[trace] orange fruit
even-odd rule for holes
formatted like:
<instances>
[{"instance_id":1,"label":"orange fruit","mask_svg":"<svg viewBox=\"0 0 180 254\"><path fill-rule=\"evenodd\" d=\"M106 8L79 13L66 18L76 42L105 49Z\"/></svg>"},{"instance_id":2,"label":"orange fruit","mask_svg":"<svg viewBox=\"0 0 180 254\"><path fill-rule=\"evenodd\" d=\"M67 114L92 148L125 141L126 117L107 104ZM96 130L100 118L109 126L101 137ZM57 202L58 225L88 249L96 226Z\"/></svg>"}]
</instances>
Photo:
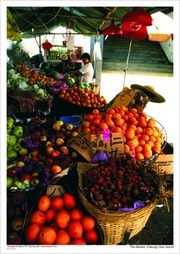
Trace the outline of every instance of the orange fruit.
<instances>
[{"instance_id":1,"label":"orange fruit","mask_svg":"<svg viewBox=\"0 0 180 254\"><path fill-rule=\"evenodd\" d=\"M138 126L144 129L147 125L146 120L142 120L142 119L138 122Z\"/></svg>"},{"instance_id":2,"label":"orange fruit","mask_svg":"<svg viewBox=\"0 0 180 254\"><path fill-rule=\"evenodd\" d=\"M135 149L135 153L139 153L142 152L143 149L141 145L140 147L139 144Z\"/></svg>"},{"instance_id":3,"label":"orange fruit","mask_svg":"<svg viewBox=\"0 0 180 254\"><path fill-rule=\"evenodd\" d=\"M72 209L70 213L71 220L81 220L82 216L83 218L83 214L82 210L76 207Z\"/></svg>"},{"instance_id":4,"label":"orange fruit","mask_svg":"<svg viewBox=\"0 0 180 254\"><path fill-rule=\"evenodd\" d=\"M51 199L51 208L57 211L58 210L62 209L64 205L64 202L62 197L58 196L54 197Z\"/></svg>"},{"instance_id":5,"label":"orange fruit","mask_svg":"<svg viewBox=\"0 0 180 254\"><path fill-rule=\"evenodd\" d=\"M95 219L90 215L86 215L82 218L81 223L84 231L89 231L93 229L95 225Z\"/></svg>"},{"instance_id":6,"label":"orange fruit","mask_svg":"<svg viewBox=\"0 0 180 254\"><path fill-rule=\"evenodd\" d=\"M108 127L109 129L110 127L110 129L114 127L114 121L110 119L106 119L105 121Z\"/></svg>"},{"instance_id":7,"label":"orange fruit","mask_svg":"<svg viewBox=\"0 0 180 254\"><path fill-rule=\"evenodd\" d=\"M137 127L135 131L137 135L138 134L143 132L143 131L142 127Z\"/></svg>"},{"instance_id":8,"label":"orange fruit","mask_svg":"<svg viewBox=\"0 0 180 254\"><path fill-rule=\"evenodd\" d=\"M55 244L60 245L67 245L69 244L71 239L70 236L66 230L62 229L60 229L57 233Z\"/></svg>"},{"instance_id":9,"label":"orange fruit","mask_svg":"<svg viewBox=\"0 0 180 254\"><path fill-rule=\"evenodd\" d=\"M116 118L114 121L114 125L117 127L121 127L124 123L124 119L122 118Z\"/></svg>"},{"instance_id":10,"label":"orange fruit","mask_svg":"<svg viewBox=\"0 0 180 254\"><path fill-rule=\"evenodd\" d=\"M99 126L101 122L100 119L94 119L93 121L93 125L98 126Z\"/></svg>"},{"instance_id":11,"label":"orange fruit","mask_svg":"<svg viewBox=\"0 0 180 254\"><path fill-rule=\"evenodd\" d=\"M91 115L97 115L101 112L97 109L93 109L91 113L93 114Z\"/></svg>"},{"instance_id":12,"label":"orange fruit","mask_svg":"<svg viewBox=\"0 0 180 254\"><path fill-rule=\"evenodd\" d=\"M115 112L116 111L112 108L107 108L106 111L107 114L109 114L113 115Z\"/></svg>"},{"instance_id":13,"label":"orange fruit","mask_svg":"<svg viewBox=\"0 0 180 254\"><path fill-rule=\"evenodd\" d=\"M136 137L132 139L127 141L127 145L131 148L129 149L133 149L137 147L139 143L137 138Z\"/></svg>"},{"instance_id":14,"label":"orange fruit","mask_svg":"<svg viewBox=\"0 0 180 254\"><path fill-rule=\"evenodd\" d=\"M137 140L139 141L139 145L142 146L146 143L143 139L141 139Z\"/></svg>"},{"instance_id":15,"label":"orange fruit","mask_svg":"<svg viewBox=\"0 0 180 254\"><path fill-rule=\"evenodd\" d=\"M34 210L36 211L33 211L31 215L30 214L29 224L35 223L41 226L45 223L45 216L43 212L38 210Z\"/></svg>"},{"instance_id":16,"label":"orange fruit","mask_svg":"<svg viewBox=\"0 0 180 254\"><path fill-rule=\"evenodd\" d=\"M144 129L144 133L148 135L149 136L153 135L153 129L149 127L147 127Z\"/></svg>"},{"instance_id":17,"label":"orange fruit","mask_svg":"<svg viewBox=\"0 0 180 254\"><path fill-rule=\"evenodd\" d=\"M145 142L149 140L149 136L146 134L142 134L141 137L141 139L145 141Z\"/></svg>"},{"instance_id":18,"label":"orange fruit","mask_svg":"<svg viewBox=\"0 0 180 254\"><path fill-rule=\"evenodd\" d=\"M108 125L106 123L102 122L99 124L99 129L102 130L108 129Z\"/></svg>"},{"instance_id":19,"label":"orange fruit","mask_svg":"<svg viewBox=\"0 0 180 254\"><path fill-rule=\"evenodd\" d=\"M152 134L149 138L149 140L153 142L154 144L156 140L156 136L155 138Z\"/></svg>"},{"instance_id":20,"label":"orange fruit","mask_svg":"<svg viewBox=\"0 0 180 254\"><path fill-rule=\"evenodd\" d=\"M56 225L61 229L63 229L67 228L68 225L70 221L70 215L67 210L63 209L61 209L57 214L55 220Z\"/></svg>"},{"instance_id":21,"label":"orange fruit","mask_svg":"<svg viewBox=\"0 0 180 254\"><path fill-rule=\"evenodd\" d=\"M81 221L75 220L71 221L70 222L68 225L68 232L71 237L75 239L77 238L81 238L83 234L83 228L81 223L79 222Z\"/></svg>"},{"instance_id":22,"label":"orange fruit","mask_svg":"<svg viewBox=\"0 0 180 254\"><path fill-rule=\"evenodd\" d=\"M83 128L89 128L90 126L90 122L88 121L83 121L81 125Z\"/></svg>"},{"instance_id":23,"label":"orange fruit","mask_svg":"<svg viewBox=\"0 0 180 254\"><path fill-rule=\"evenodd\" d=\"M135 133L134 129L131 128L127 129L127 130L125 134L125 136L129 141L129 139L133 139L135 137Z\"/></svg>"},{"instance_id":24,"label":"orange fruit","mask_svg":"<svg viewBox=\"0 0 180 254\"><path fill-rule=\"evenodd\" d=\"M27 243L35 243L37 241L39 233L40 233L41 229L41 228L38 224L34 223L31 224L26 227L25 234L25 238Z\"/></svg>"},{"instance_id":25,"label":"orange fruit","mask_svg":"<svg viewBox=\"0 0 180 254\"><path fill-rule=\"evenodd\" d=\"M94 118L92 114L89 114L85 116L85 120L89 122L93 120L93 118Z\"/></svg>"},{"instance_id":26,"label":"orange fruit","mask_svg":"<svg viewBox=\"0 0 180 254\"><path fill-rule=\"evenodd\" d=\"M152 156L153 153L152 152L151 148L149 149L147 149L142 152L144 156L144 158L148 158Z\"/></svg>"},{"instance_id":27,"label":"orange fruit","mask_svg":"<svg viewBox=\"0 0 180 254\"><path fill-rule=\"evenodd\" d=\"M55 229L51 227L44 227L40 232L38 238L38 243L42 245L53 245L55 243L57 234L56 233Z\"/></svg>"},{"instance_id":28,"label":"orange fruit","mask_svg":"<svg viewBox=\"0 0 180 254\"><path fill-rule=\"evenodd\" d=\"M93 244L97 243L98 239L98 234L96 230L95 229L91 229L93 230L87 231L85 232L84 237L85 241L88 243Z\"/></svg>"},{"instance_id":29,"label":"orange fruit","mask_svg":"<svg viewBox=\"0 0 180 254\"><path fill-rule=\"evenodd\" d=\"M86 243L84 239L82 238L75 238L77 239L73 239L70 243L70 244L75 245L86 245Z\"/></svg>"},{"instance_id":30,"label":"orange fruit","mask_svg":"<svg viewBox=\"0 0 180 254\"><path fill-rule=\"evenodd\" d=\"M144 152L151 150L151 146L150 145L146 143L146 145L145 143L142 147L143 149L143 153Z\"/></svg>"},{"instance_id":31,"label":"orange fruit","mask_svg":"<svg viewBox=\"0 0 180 254\"><path fill-rule=\"evenodd\" d=\"M43 212L44 212L50 208L51 202L50 198L46 195L41 196L38 200L38 204L37 205L38 210L42 211Z\"/></svg>"},{"instance_id":32,"label":"orange fruit","mask_svg":"<svg viewBox=\"0 0 180 254\"><path fill-rule=\"evenodd\" d=\"M54 221L56 216L56 211L50 208L49 210L48 208L48 210L44 212L45 216L45 223L50 223Z\"/></svg>"},{"instance_id":33,"label":"orange fruit","mask_svg":"<svg viewBox=\"0 0 180 254\"><path fill-rule=\"evenodd\" d=\"M154 127L156 123L156 120L152 118L151 118L147 120L147 126L151 128L155 128Z\"/></svg>"},{"instance_id":34,"label":"orange fruit","mask_svg":"<svg viewBox=\"0 0 180 254\"><path fill-rule=\"evenodd\" d=\"M115 125L112 129L112 132L117 133L122 133L122 129L120 127L116 126Z\"/></svg>"},{"instance_id":35,"label":"orange fruit","mask_svg":"<svg viewBox=\"0 0 180 254\"><path fill-rule=\"evenodd\" d=\"M64 207L67 209L72 209L76 206L77 202L77 201L74 195L70 193L66 193L63 195Z\"/></svg>"},{"instance_id":36,"label":"orange fruit","mask_svg":"<svg viewBox=\"0 0 180 254\"><path fill-rule=\"evenodd\" d=\"M136 153L136 159L139 160L143 160L144 159L144 155L140 152Z\"/></svg>"}]
</instances>

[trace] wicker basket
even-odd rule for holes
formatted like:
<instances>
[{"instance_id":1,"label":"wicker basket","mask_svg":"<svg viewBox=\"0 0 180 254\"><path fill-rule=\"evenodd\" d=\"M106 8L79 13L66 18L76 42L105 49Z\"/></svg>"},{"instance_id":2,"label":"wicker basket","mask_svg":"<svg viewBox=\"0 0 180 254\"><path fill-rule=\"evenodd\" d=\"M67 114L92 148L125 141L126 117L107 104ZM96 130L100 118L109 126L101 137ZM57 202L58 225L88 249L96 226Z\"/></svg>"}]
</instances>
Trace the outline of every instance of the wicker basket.
<instances>
[{"instance_id":1,"label":"wicker basket","mask_svg":"<svg viewBox=\"0 0 180 254\"><path fill-rule=\"evenodd\" d=\"M153 210L156 206L158 200L155 199L145 206L136 210L129 212L123 212L109 211L101 209L96 206L87 200L82 190L82 178L83 172L87 172L93 166L95 166L95 164L82 163L78 163L78 167L77 168L79 180L78 183L78 192L80 200L87 211L95 217L98 223L102 230L104 239L103 240L104 245L113 245L124 242L131 238L135 235L139 233L145 226L147 221Z\"/></svg>"}]
</instances>

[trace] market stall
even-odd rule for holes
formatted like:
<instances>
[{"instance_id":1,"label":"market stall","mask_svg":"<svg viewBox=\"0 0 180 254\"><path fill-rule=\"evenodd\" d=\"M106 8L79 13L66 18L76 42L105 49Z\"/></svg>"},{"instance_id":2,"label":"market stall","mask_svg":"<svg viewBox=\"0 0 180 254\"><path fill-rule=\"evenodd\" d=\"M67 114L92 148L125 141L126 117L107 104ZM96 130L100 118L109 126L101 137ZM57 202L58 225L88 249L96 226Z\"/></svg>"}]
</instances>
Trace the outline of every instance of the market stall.
<instances>
[{"instance_id":1,"label":"market stall","mask_svg":"<svg viewBox=\"0 0 180 254\"><path fill-rule=\"evenodd\" d=\"M126 88L108 104L102 95L94 91L91 84L79 81L76 75L71 72L70 62L66 63L70 71L61 71L53 67L50 61L56 61L58 56L51 49L44 46L46 61L41 63L38 69L29 64L13 64L7 71L7 161L7 245L115 245L126 244L144 229L151 215L159 202L164 204L168 214L170 210L168 199L173 197L172 191L173 186L168 187L168 180L172 185L173 168L168 169L158 159L163 155L165 162L167 153L173 154L172 148L167 141L167 134L165 128L152 116L147 115L143 107L140 111L135 107L137 98L139 103L143 103L142 98L138 97L139 91L131 90ZM61 60L66 62L69 58L79 64L79 52L61 53ZM162 99L160 102L165 102L164 98L151 89L151 94L149 98L153 101L152 95ZM134 89L140 88L137 84ZM145 88L149 91L150 87Z\"/></svg>"}]
</instances>

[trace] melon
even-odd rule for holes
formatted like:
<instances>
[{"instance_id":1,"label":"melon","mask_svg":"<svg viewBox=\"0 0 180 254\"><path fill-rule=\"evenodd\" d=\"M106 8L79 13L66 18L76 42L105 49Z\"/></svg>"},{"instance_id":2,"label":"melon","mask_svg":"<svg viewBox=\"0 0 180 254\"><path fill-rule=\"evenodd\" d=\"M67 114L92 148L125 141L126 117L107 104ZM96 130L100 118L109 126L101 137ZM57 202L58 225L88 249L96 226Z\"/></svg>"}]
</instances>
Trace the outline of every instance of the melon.
<instances>
[{"instance_id":1,"label":"melon","mask_svg":"<svg viewBox=\"0 0 180 254\"><path fill-rule=\"evenodd\" d=\"M68 55L66 54L61 54L61 59L64 60L68 60Z\"/></svg>"},{"instance_id":2,"label":"melon","mask_svg":"<svg viewBox=\"0 0 180 254\"><path fill-rule=\"evenodd\" d=\"M50 76L55 79L57 80L61 77L60 76L59 72L58 72L54 70L53 69L50 73Z\"/></svg>"},{"instance_id":3,"label":"melon","mask_svg":"<svg viewBox=\"0 0 180 254\"><path fill-rule=\"evenodd\" d=\"M41 62L39 66L40 69L45 70L45 71L50 70L50 66L51 68L50 63L46 62Z\"/></svg>"}]
</instances>

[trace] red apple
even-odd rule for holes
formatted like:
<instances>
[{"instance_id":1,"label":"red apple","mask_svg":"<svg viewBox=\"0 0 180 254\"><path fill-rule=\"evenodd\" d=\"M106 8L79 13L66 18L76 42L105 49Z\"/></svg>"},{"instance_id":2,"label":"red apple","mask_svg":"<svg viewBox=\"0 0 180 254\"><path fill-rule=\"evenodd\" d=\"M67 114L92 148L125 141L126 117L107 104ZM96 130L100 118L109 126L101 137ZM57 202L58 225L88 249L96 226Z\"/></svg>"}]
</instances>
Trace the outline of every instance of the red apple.
<instances>
[{"instance_id":1,"label":"red apple","mask_svg":"<svg viewBox=\"0 0 180 254\"><path fill-rule=\"evenodd\" d=\"M40 161L39 160L38 156L32 156L31 159L32 161L36 162Z\"/></svg>"},{"instance_id":2,"label":"red apple","mask_svg":"<svg viewBox=\"0 0 180 254\"><path fill-rule=\"evenodd\" d=\"M32 138L36 140L39 139L40 139L41 133L41 131L37 130L38 131L34 131L36 132L32 134Z\"/></svg>"},{"instance_id":3,"label":"red apple","mask_svg":"<svg viewBox=\"0 0 180 254\"><path fill-rule=\"evenodd\" d=\"M12 177L16 176L17 175L17 171L16 170L14 167L11 167L7 169L7 176Z\"/></svg>"},{"instance_id":4,"label":"red apple","mask_svg":"<svg viewBox=\"0 0 180 254\"><path fill-rule=\"evenodd\" d=\"M21 155L19 158L19 160L23 161L24 163L28 163L29 161L29 154L24 154L26 155Z\"/></svg>"},{"instance_id":5,"label":"red apple","mask_svg":"<svg viewBox=\"0 0 180 254\"><path fill-rule=\"evenodd\" d=\"M63 147L62 145L61 150L65 155L68 155L69 153L69 151L68 147L64 146Z\"/></svg>"},{"instance_id":6,"label":"red apple","mask_svg":"<svg viewBox=\"0 0 180 254\"><path fill-rule=\"evenodd\" d=\"M53 151L52 149L51 156L55 159L57 159L60 155L61 154L60 151L54 149Z\"/></svg>"},{"instance_id":7,"label":"red apple","mask_svg":"<svg viewBox=\"0 0 180 254\"><path fill-rule=\"evenodd\" d=\"M54 174L60 173L62 170L62 168L58 165L53 164L51 167L51 172Z\"/></svg>"},{"instance_id":8,"label":"red apple","mask_svg":"<svg viewBox=\"0 0 180 254\"><path fill-rule=\"evenodd\" d=\"M45 160L47 165L52 165L53 163L53 159L50 157L46 157L46 159Z\"/></svg>"},{"instance_id":9,"label":"red apple","mask_svg":"<svg viewBox=\"0 0 180 254\"><path fill-rule=\"evenodd\" d=\"M20 179L22 182L27 181L25 180L30 180L32 178L31 174L27 173L23 175L22 175Z\"/></svg>"},{"instance_id":10,"label":"red apple","mask_svg":"<svg viewBox=\"0 0 180 254\"><path fill-rule=\"evenodd\" d=\"M46 155L41 153L38 155L38 158L40 162L44 162L45 158L46 160Z\"/></svg>"}]
</instances>

